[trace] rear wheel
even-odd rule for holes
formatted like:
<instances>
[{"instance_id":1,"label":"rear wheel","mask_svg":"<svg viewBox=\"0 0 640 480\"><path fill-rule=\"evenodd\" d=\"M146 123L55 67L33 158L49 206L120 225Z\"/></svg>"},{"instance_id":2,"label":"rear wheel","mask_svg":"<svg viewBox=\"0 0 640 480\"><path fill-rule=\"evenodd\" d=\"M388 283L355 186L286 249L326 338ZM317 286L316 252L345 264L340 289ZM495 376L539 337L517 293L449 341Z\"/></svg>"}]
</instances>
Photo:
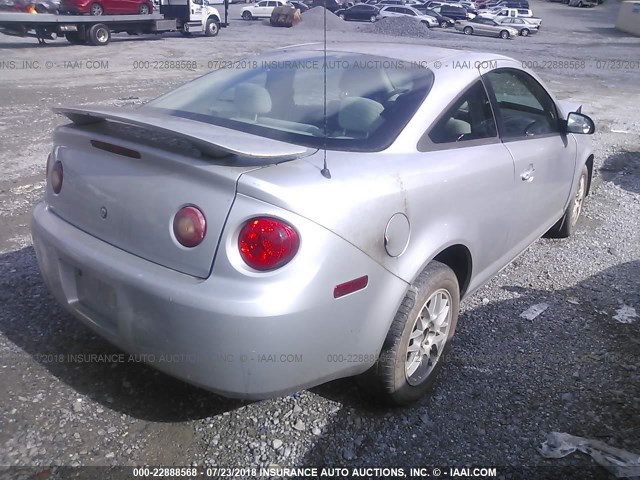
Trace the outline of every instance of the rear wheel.
<instances>
[{"instance_id":1,"label":"rear wheel","mask_svg":"<svg viewBox=\"0 0 640 480\"><path fill-rule=\"evenodd\" d=\"M437 261L432 261L413 283L415 288L407 293L391 325L377 362L373 367L358 378L359 382L389 403L403 405L417 401L432 387L443 362L442 357L450 347L450 341L454 334L458 316L460 297L459 287L456 275L449 267Z\"/></svg>"},{"instance_id":2,"label":"rear wheel","mask_svg":"<svg viewBox=\"0 0 640 480\"><path fill-rule=\"evenodd\" d=\"M246 11L242 13L242 18L245 20L252 20L253 17L251 13L252 12Z\"/></svg>"},{"instance_id":3,"label":"rear wheel","mask_svg":"<svg viewBox=\"0 0 640 480\"><path fill-rule=\"evenodd\" d=\"M219 31L219 23L214 18L210 18L209 20L208 18L205 28L205 36L212 37L214 37L218 35Z\"/></svg>"},{"instance_id":4,"label":"rear wheel","mask_svg":"<svg viewBox=\"0 0 640 480\"><path fill-rule=\"evenodd\" d=\"M463 31L465 35L472 35L473 33L473 28L471 27L465 27Z\"/></svg>"},{"instance_id":5,"label":"rear wheel","mask_svg":"<svg viewBox=\"0 0 640 480\"><path fill-rule=\"evenodd\" d=\"M86 42L85 41L81 39L79 32L65 32L65 37L68 42L72 44L83 44Z\"/></svg>"},{"instance_id":6,"label":"rear wheel","mask_svg":"<svg viewBox=\"0 0 640 480\"><path fill-rule=\"evenodd\" d=\"M582 170L575 193L564 213L563 217L549 230L545 236L553 238L566 238L572 235L575 231L577 223L582 211L586 195L589 176L588 170L585 164Z\"/></svg>"},{"instance_id":7,"label":"rear wheel","mask_svg":"<svg viewBox=\"0 0 640 480\"><path fill-rule=\"evenodd\" d=\"M96 3L95 3L91 5L90 10L90 14L96 16L101 16L103 13L103 8L100 4Z\"/></svg>"},{"instance_id":8,"label":"rear wheel","mask_svg":"<svg viewBox=\"0 0 640 480\"><path fill-rule=\"evenodd\" d=\"M521 36L525 37L529 36L529 30L525 28L526 29L523 29L520 33Z\"/></svg>"},{"instance_id":9,"label":"rear wheel","mask_svg":"<svg viewBox=\"0 0 640 480\"><path fill-rule=\"evenodd\" d=\"M508 31L504 30L500 32L500 38L505 39L509 39L510 35Z\"/></svg>"},{"instance_id":10,"label":"rear wheel","mask_svg":"<svg viewBox=\"0 0 640 480\"><path fill-rule=\"evenodd\" d=\"M139 13L143 15L146 15L150 13L150 9L148 5L146 4L141 4L139 8Z\"/></svg>"},{"instance_id":11,"label":"rear wheel","mask_svg":"<svg viewBox=\"0 0 640 480\"><path fill-rule=\"evenodd\" d=\"M89 29L88 34L88 40L91 45L98 46L102 46L107 45L110 40L111 34L109 29L106 25L102 24L95 24Z\"/></svg>"},{"instance_id":12,"label":"rear wheel","mask_svg":"<svg viewBox=\"0 0 640 480\"><path fill-rule=\"evenodd\" d=\"M371 16L370 17L370 22L373 23L376 21L376 17L377 16L373 15Z\"/></svg>"}]
</instances>

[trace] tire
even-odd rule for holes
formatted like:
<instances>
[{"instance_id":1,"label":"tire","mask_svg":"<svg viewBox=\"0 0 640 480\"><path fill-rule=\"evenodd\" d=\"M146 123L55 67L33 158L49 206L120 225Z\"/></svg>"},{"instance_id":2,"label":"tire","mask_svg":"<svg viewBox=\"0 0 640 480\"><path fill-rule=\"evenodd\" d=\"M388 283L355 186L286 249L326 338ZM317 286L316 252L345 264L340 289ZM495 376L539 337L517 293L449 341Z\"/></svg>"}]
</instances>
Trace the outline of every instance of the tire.
<instances>
[{"instance_id":1,"label":"tire","mask_svg":"<svg viewBox=\"0 0 640 480\"><path fill-rule=\"evenodd\" d=\"M440 23L440 27L444 29L448 28L448 22L444 21Z\"/></svg>"},{"instance_id":2,"label":"tire","mask_svg":"<svg viewBox=\"0 0 640 480\"><path fill-rule=\"evenodd\" d=\"M583 206L589 180L589 173L586 165L584 165L576 189L570 202L562 217L544 236L554 238L566 238L572 235L575 231Z\"/></svg>"},{"instance_id":3,"label":"tire","mask_svg":"<svg viewBox=\"0 0 640 480\"><path fill-rule=\"evenodd\" d=\"M526 29L523 29L520 33L521 36L525 37L529 36L529 30L525 28Z\"/></svg>"},{"instance_id":4,"label":"tire","mask_svg":"<svg viewBox=\"0 0 640 480\"><path fill-rule=\"evenodd\" d=\"M205 28L205 36L210 37L214 37L218 35L219 31L219 22L214 18L209 18L206 23Z\"/></svg>"},{"instance_id":5,"label":"tire","mask_svg":"<svg viewBox=\"0 0 640 480\"><path fill-rule=\"evenodd\" d=\"M90 15L99 16L103 15L104 11L102 6L101 5L97 3L93 3L90 7Z\"/></svg>"},{"instance_id":6,"label":"tire","mask_svg":"<svg viewBox=\"0 0 640 480\"><path fill-rule=\"evenodd\" d=\"M500 38L505 39L509 39L510 35L508 31L504 30L500 32Z\"/></svg>"},{"instance_id":7,"label":"tire","mask_svg":"<svg viewBox=\"0 0 640 480\"><path fill-rule=\"evenodd\" d=\"M65 32L65 37L68 42L72 44L83 44L86 42L80 38L79 32Z\"/></svg>"},{"instance_id":8,"label":"tire","mask_svg":"<svg viewBox=\"0 0 640 480\"><path fill-rule=\"evenodd\" d=\"M583 6L582 2L579 2L577 6L580 8L584 7Z\"/></svg>"},{"instance_id":9,"label":"tire","mask_svg":"<svg viewBox=\"0 0 640 480\"><path fill-rule=\"evenodd\" d=\"M341 20L345 21L346 19L345 20L345 16L344 14L340 14L339 17Z\"/></svg>"},{"instance_id":10,"label":"tire","mask_svg":"<svg viewBox=\"0 0 640 480\"><path fill-rule=\"evenodd\" d=\"M246 11L242 13L242 18L245 20L251 20L253 19L253 15L248 11Z\"/></svg>"},{"instance_id":11,"label":"tire","mask_svg":"<svg viewBox=\"0 0 640 480\"><path fill-rule=\"evenodd\" d=\"M88 32L87 38L90 45L97 46L103 46L108 44L111 37L111 33L109 29L106 25L102 24L96 24L91 26Z\"/></svg>"},{"instance_id":12,"label":"tire","mask_svg":"<svg viewBox=\"0 0 640 480\"><path fill-rule=\"evenodd\" d=\"M375 23L376 19L376 16L373 15L369 17L371 18L369 19L371 23Z\"/></svg>"},{"instance_id":13,"label":"tire","mask_svg":"<svg viewBox=\"0 0 640 480\"><path fill-rule=\"evenodd\" d=\"M464 34L468 35L472 35L473 33L473 28L471 27L465 27L463 30Z\"/></svg>"},{"instance_id":14,"label":"tire","mask_svg":"<svg viewBox=\"0 0 640 480\"><path fill-rule=\"evenodd\" d=\"M386 402L396 405L407 405L420 399L432 388L443 363L442 359L450 347L450 342L455 330L459 311L460 291L456 275L449 267L437 261L432 261L414 282L414 288L406 294L392 322L378 359L375 365L357 379L360 384ZM439 329L433 327L434 318L426 320L422 316L432 308L437 309L441 308L446 317L437 319L442 323ZM429 336L416 336L416 332L420 332L421 321L428 323L427 328L423 328L422 332L428 331ZM431 346L424 349L429 338L433 340L439 338L438 345L430 342ZM431 336L436 330L441 333ZM428 352L431 361L426 361ZM437 303L446 300L445 304Z\"/></svg>"},{"instance_id":15,"label":"tire","mask_svg":"<svg viewBox=\"0 0 640 480\"><path fill-rule=\"evenodd\" d=\"M139 13L142 15L146 15L151 13L152 9L150 9L148 5L143 3L143 4L140 5L139 9Z\"/></svg>"}]
</instances>

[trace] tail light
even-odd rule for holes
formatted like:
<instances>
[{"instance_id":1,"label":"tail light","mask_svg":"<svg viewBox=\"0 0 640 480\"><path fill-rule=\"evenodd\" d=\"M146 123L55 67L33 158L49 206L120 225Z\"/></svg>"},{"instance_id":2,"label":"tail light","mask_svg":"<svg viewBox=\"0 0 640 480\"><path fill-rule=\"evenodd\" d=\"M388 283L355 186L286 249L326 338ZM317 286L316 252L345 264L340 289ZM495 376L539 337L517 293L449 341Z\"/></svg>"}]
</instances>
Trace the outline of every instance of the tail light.
<instances>
[{"instance_id":1,"label":"tail light","mask_svg":"<svg viewBox=\"0 0 640 480\"><path fill-rule=\"evenodd\" d=\"M53 165L51 173L51 183L52 189L55 194L59 194L61 190L63 182L63 166L61 161L56 161Z\"/></svg>"},{"instance_id":2,"label":"tail light","mask_svg":"<svg viewBox=\"0 0 640 480\"><path fill-rule=\"evenodd\" d=\"M264 217L252 218L242 229L239 236L238 245L240 253L246 264L257 270L264 271L277 269L288 263L297 253L300 242L299 236L295 229L284 222L274 218Z\"/></svg>"},{"instance_id":3,"label":"tail light","mask_svg":"<svg viewBox=\"0 0 640 480\"><path fill-rule=\"evenodd\" d=\"M204 215L199 208L192 206L185 206L178 211L174 218L173 225L173 230L175 237L181 245L191 248L200 244L203 240L206 234L206 220Z\"/></svg>"}]
</instances>

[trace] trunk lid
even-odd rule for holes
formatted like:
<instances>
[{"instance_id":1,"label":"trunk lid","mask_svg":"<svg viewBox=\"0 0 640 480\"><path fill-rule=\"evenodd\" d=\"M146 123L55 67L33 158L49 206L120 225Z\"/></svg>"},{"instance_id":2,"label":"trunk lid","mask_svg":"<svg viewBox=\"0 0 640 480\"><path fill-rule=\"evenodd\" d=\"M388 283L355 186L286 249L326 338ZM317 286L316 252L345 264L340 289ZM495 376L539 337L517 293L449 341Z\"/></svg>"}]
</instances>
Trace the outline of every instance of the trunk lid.
<instances>
[{"instance_id":1,"label":"trunk lid","mask_svg":"<svg viewBox=\"0 0 640 480\"><path fill-rule=\"evenodd\" d=\"M55 195L49 185L47 192L47 203L54 213L81 230L127 252L183 273L203 278L209 275L221 233L235 197L237 181L243 173L299 156L308 149L263 138L261 146L251 149L257 142L255 135L242 134L247 138L243 145L238 135L226 137L220 128L207 125L207 131L187 120L169 118L165 125L153 118L146 122L144 114L110 113L104 110L57 109L76 123L59 127L54 134L54 147L51 162L61 160L63 167L63 184L59 194ZM206 216L207 232L202 243L191 249L179 244L173 234L173 220L176 213L185 205L196 205Z\"/></svg>"}]
</instances>

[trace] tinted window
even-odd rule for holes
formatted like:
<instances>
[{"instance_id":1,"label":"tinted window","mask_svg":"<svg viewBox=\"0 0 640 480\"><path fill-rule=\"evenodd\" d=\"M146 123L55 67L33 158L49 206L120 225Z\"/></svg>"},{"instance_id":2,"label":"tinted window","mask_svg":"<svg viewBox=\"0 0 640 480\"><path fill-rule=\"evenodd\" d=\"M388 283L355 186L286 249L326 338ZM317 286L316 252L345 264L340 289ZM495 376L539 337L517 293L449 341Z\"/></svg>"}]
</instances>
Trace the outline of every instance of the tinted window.
<instances>
[{"instance_id":1,"label":"tinted window","mask_svg":"<svg viewBox=\"0 0 640 480\"><path fill-rule=\"evenodd\" d=\"M482 83L478 81L460 97L448 111L440 118L429 134L431 141L436 144L461 142L486 138L492 138L497 136L496 126L490 103Z\"/></svg>"},{"instance_id":2,"label":"tinted window","mask_svg":"<svg viewBox=\"0 0 640 480\"><path fill-rule=\"evenodd\" d=\"M544 89L533 77L522 71L509 69L501 69L485 74L494 91L498 106L502 129L501 134L504 138L545 135L555 133L559 131L558 115L554 104L551 98Z\"/></svg>"},{"instance_id":3,"label":"tinted window","mask_svg":"<svg viewBox=\"0 0 640 480\"><path fill-rule=\"evenodd\" d=\"M379 151L390 145L423 102L432 85L433 75L430 70L413 66L397 60L367 55L349 55L327 51L327 69L323 69L323 56L315 52L282 52L251 58L246 69L220 69L193 81L147 104L143 109L157 109L166 114L221 126L248 133L315 148L356 151ZM326 74L327 89L326 102L324 95L324 78Z\"/></svg>"}]
</instances>

